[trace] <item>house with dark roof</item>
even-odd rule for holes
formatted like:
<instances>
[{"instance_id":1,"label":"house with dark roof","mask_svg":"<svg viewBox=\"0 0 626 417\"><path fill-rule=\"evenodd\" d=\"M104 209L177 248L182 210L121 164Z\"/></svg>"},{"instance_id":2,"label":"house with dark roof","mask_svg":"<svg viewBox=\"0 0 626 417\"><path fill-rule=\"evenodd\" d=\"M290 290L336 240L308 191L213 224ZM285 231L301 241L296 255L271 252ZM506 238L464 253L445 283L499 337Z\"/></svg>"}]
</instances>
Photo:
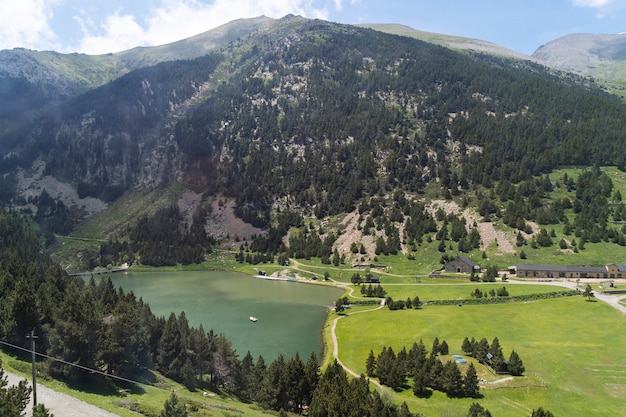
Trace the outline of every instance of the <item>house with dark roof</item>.
<instances>
[{"instance_id":1,"label":"house with dark roof","mask_svg":"<svg viewBox=\"0 0 626 417\"><path fill-rule=\"evenodd\" d=\"M547 278L582 279L586 278L607 279L626 278L626 265L619 265L610 263L600 267L592 266L565 266L543 265L534 265L530 264L524 265L517 265L514 267L517 278Z\"/></svg>"},{"instance_id":2,"label":"house with dark roof","mask_svg":"<svg viewBox=\"0 0 626 417\"><path fill-rule=\"evenodd\" d=\"M480 272L480 266L476 265L469 259L461 256L457 256L456 258L448 262L444 266L444 270L447 272L459 273L463 273L470 274L472 271L476 272Z\"/></svg>"}]
</instances>

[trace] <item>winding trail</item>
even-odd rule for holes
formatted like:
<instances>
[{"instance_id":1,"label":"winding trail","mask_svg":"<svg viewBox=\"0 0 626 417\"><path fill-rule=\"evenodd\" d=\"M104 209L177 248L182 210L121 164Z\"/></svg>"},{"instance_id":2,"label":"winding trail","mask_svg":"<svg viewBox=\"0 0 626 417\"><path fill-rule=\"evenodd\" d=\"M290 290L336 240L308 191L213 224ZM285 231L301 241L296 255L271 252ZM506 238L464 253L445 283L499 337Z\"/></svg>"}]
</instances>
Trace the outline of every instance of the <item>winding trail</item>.
<instances>
[{"instance_id":1,"label":"winding trail","mask_svg":"<svg viewBox=\"0 0 626 417\"><path fill-rule=\"evenodd\" d=\"M351 313L339 316L334 319L331 328L331 337L333 345L333 356L336 361L342 366L345 371L351 375L356 378L360 378L360 374L357 373L343 364L339 358L339 347L337 338L336 333L336 326L338 321L343 318L347 317L351 315L369 312L378 310L383 308L385 304L383 299L378 307L366 310ZM369 378L369 381L378 387L382 389L384 387L377 381ZM353 290L352 288L349 289Z\"/></svg>"}]
</instances>

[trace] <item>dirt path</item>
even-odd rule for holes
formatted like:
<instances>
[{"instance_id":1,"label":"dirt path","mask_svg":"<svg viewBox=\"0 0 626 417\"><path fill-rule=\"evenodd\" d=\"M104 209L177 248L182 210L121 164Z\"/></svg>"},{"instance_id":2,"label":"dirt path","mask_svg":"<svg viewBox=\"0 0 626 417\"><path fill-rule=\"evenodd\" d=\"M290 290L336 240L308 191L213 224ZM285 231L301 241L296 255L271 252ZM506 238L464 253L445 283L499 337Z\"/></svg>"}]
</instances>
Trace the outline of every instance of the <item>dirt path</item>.
<instances>
[{"instance_id":1,"label":"dirt path","mask_svg":"<svg viewBox=\"0 0 626 417\"><path fill-rule=\"evenodd\" d=\"M37 404L43 404L56 417L119 417L119 415L108 412L90 404L84 402L69 395L55 391L37 383ZM19 381L25 379L13 374L6 372L9 385L16 385ZM27 417L30 417L32 413L32 394L31 399L25 411ZM29 380L29 386L31 385Z\"/></svg>"},{"instance_id":2,"label":"dirt path","mask_svg":"<svg viewBox=\"0 0 626 417\"><path fill-rule=\"evenodd\" d=\"M331 330L331 336L333 347L333 356L340 366L342 366L345 371L351 375L356 378L360 378L360 374L357 373L343 364L339 358L339 347L337 338L336 333L336 328L337 322L341 319L346 317L350 315L364 313L373 311L378 310L384 307L384 300L382 300L380 305L376 308L365 310L343 315L335 318L332 323ZM384 387L377 381L370 378L370 382L382 389Z\"/></svg>"}]
</instances>

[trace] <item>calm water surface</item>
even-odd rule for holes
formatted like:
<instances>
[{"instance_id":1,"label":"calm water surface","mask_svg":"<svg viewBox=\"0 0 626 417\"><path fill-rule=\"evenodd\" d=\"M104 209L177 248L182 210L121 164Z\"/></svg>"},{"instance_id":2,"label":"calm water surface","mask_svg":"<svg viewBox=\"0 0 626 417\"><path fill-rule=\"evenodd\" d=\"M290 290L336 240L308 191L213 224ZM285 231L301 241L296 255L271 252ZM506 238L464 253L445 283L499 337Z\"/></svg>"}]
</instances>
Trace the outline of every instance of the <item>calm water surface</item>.
<instances>
[{"instance_id":1,"label":"calm water surface","mask_svg":"<svg viewBox=\"0 0 626 417\"><path fill-rule=\"evenodd\" d=\"M191 326L198 327L201 323L205 330L213 329L217 333L224 333L231 340L241 360L249 349L255 360L261 354L267 362L274 360L282 352L287 359L298 352L305 361L313 350L319 355L322 349L321 331L329 305L344 293L340 289L318 285L257 279L245 274L226 272L170 272L122 273L109 275L114 285L133 292L147 302L156 315L168 317L171 311L177 314L184 311ZM250 315L259 318L256 323L249 321Z\"/></svg>"}]
</instances>

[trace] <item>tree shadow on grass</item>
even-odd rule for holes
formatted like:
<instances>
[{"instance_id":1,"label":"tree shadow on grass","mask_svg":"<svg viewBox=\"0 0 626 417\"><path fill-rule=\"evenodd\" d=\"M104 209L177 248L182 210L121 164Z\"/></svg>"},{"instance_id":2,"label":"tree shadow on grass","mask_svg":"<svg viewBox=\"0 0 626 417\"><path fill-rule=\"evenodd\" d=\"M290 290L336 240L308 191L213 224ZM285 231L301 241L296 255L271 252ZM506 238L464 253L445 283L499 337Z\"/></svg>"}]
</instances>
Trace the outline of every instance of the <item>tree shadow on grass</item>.
<instances>
[{"instance_id":1,"label":"tree shadow on grass","mask_svg":"<svg viewBox=\"0 0 626 417\"><path fill-rule=\"evenodd\" d=\"M433 390L430 389L426 389L425 391L418 393L413 394L418 398L425 399L431 398L433 394Z\"/></svg>"},{"instance_id":2,"label":"tree shadow on grass","mask_svg":"<svg viewBox=\"0 0 626 417\"><path fill-rule=\"evenodd\" d=\"M147 393L143 385L152 385L155 381L154 375L148 371L142 371L128 376L123 379L93 373L83 375L78 378L65 381L68 387L77 391L105 396L118 397L124 397L129 394L135 394L139 395Z\"/></svg>"}]
</instances>

